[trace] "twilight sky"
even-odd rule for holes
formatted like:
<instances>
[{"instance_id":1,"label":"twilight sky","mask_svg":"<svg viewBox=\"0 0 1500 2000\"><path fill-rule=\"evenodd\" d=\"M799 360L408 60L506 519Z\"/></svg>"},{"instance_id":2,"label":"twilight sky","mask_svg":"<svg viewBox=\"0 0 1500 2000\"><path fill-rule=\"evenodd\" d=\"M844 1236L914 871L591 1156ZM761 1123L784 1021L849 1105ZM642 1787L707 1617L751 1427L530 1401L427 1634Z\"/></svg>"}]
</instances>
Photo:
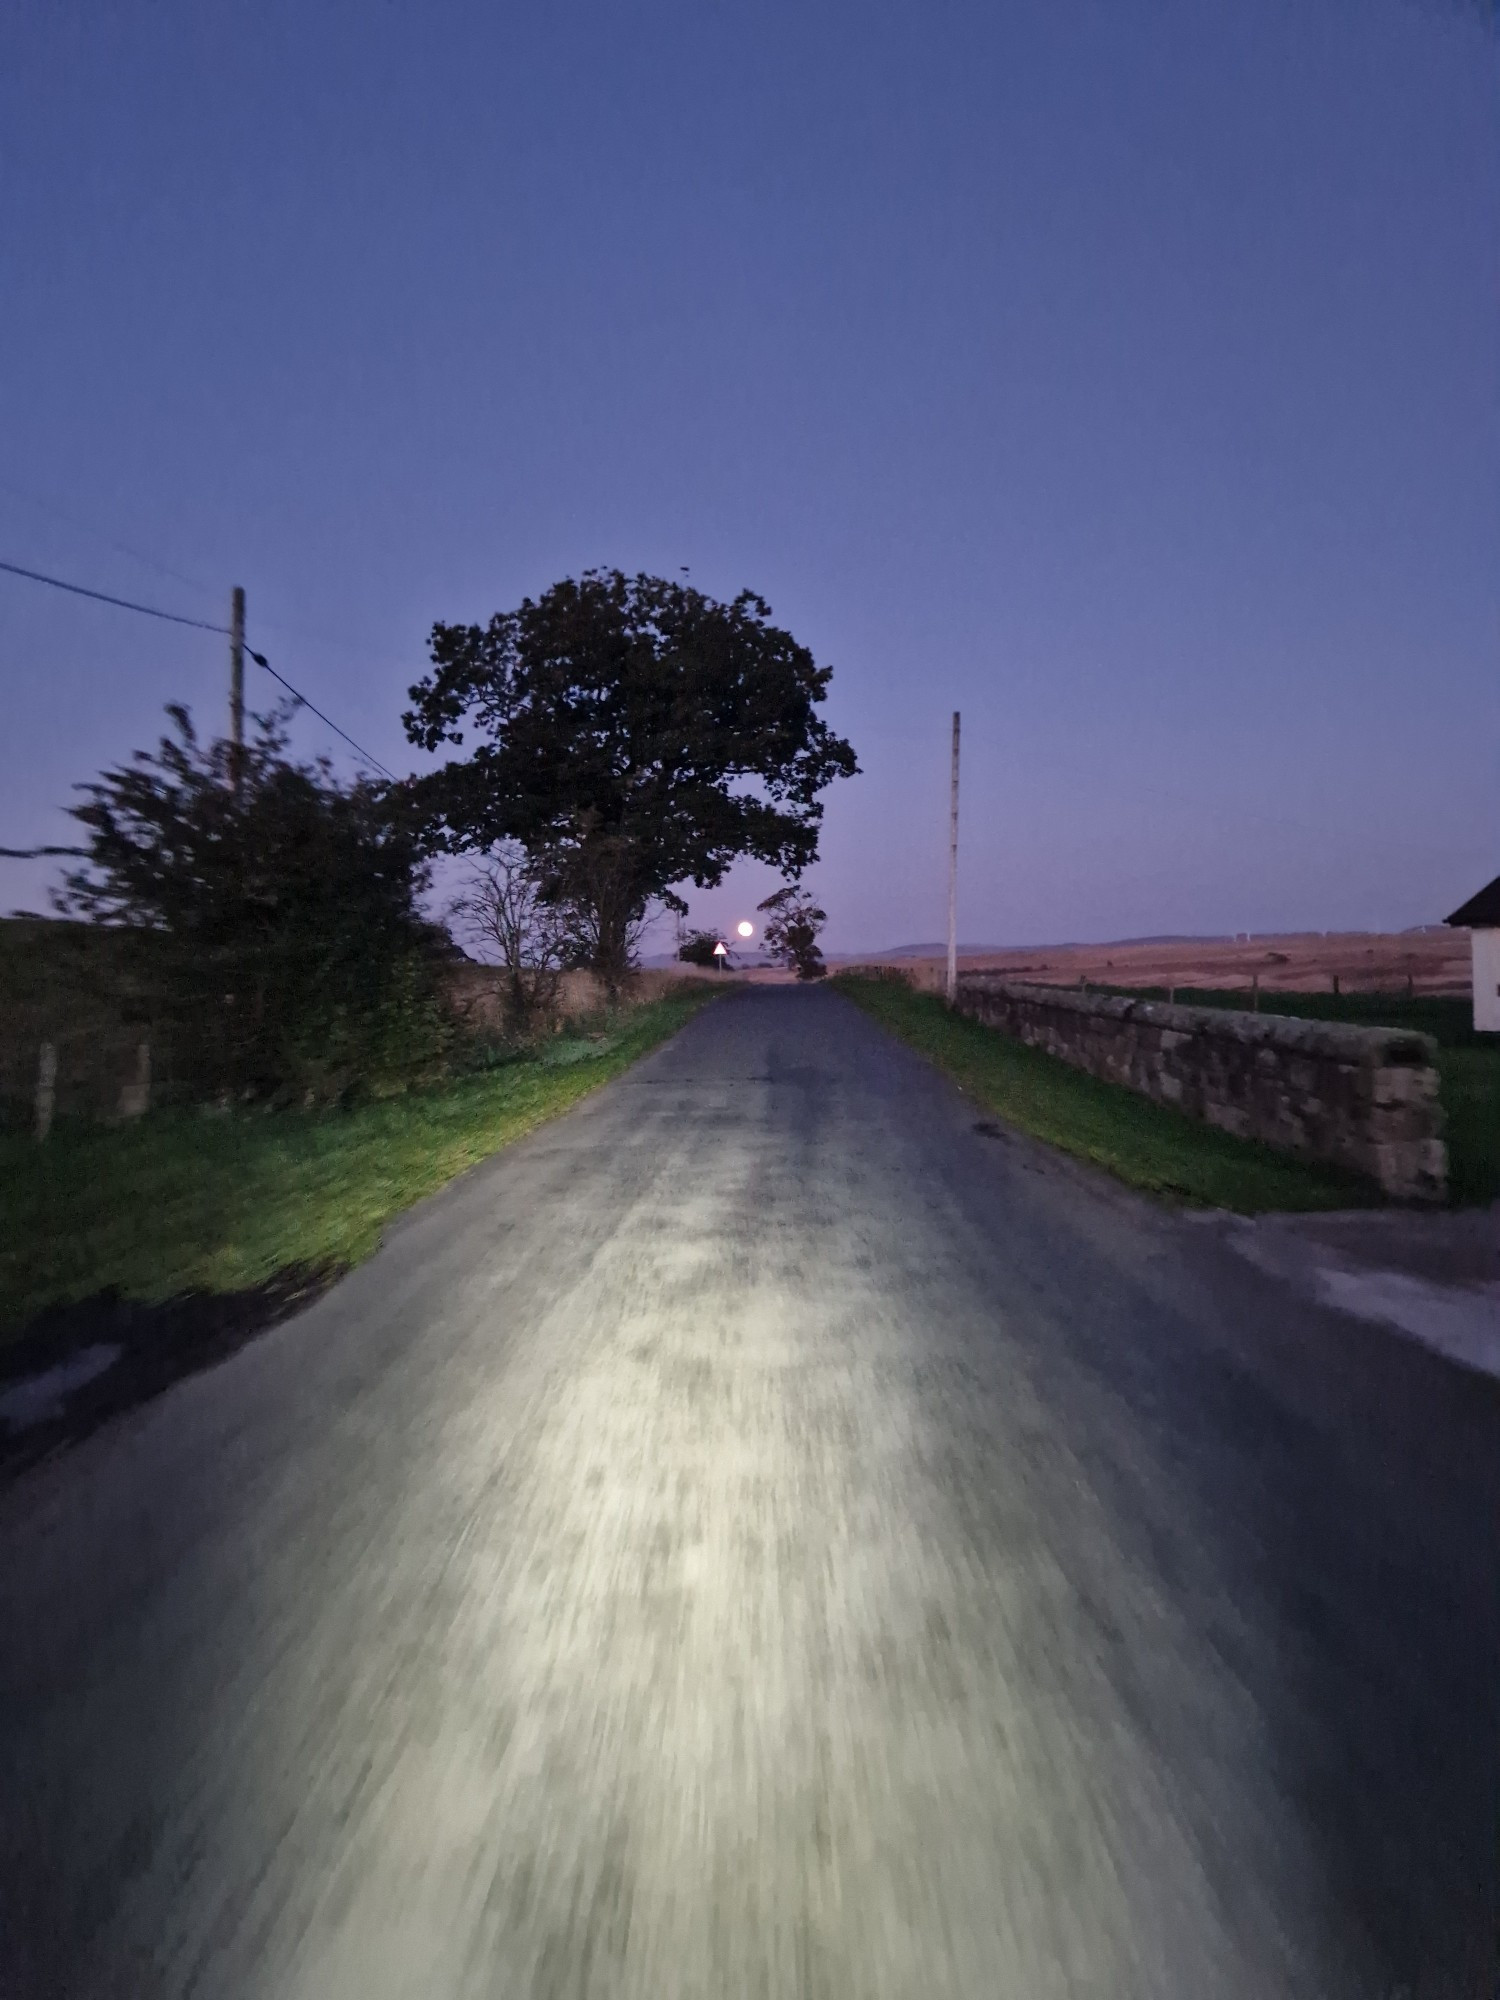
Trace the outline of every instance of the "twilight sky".
<instances>
[{"instance_id":1,"label":"twilight sky","mask_svg":"<svg viewBox=\"0 0 1500 2000\"><path fill-rule=\"evenodd\" d=\"M942 934L949 713L965 717L961 935L972 942L1033 942L1166 932L1403 926L1439 918L1500 868L1500 47L1465 0L783 0L495 5L495 0L9 0L0 47L0 557L210 620L246 585L252 642L387 765L411 768L398 717L433 619L481 618L592 564L677 574L720 596L751 585L835 673L831 717L855 742L864 775L830 793L818 887L833 949L872 949ZM69 839L69 785L154 737L169 698L222 727L224 643L0 576L0 844ZM754 867L692 901L696 920L729 924L776 883ZM0 862L0 907L42 906L45 870ZM298 747L330 740L304 717Z\"/></svg>"}]
</instances>

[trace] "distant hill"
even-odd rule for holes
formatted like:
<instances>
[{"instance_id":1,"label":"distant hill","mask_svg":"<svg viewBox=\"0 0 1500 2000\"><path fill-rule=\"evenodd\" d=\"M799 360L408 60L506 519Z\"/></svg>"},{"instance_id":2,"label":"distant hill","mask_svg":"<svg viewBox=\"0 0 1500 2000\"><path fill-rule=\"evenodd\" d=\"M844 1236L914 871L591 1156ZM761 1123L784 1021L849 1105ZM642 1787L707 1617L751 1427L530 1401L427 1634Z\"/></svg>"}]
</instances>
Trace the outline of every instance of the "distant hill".
<instances>
[{"instance_id":1,"label":"distant hill","mask_svg":"<svg viewBox=\"0 0 1500 2000\"><path fill-rule=\"evenodd\" d=\"M854 951L828 954L834 959L858 959L872 961L888 959L942 957L946 954L946 942L910 944L865 952ZM959 942L958 949L960 955L977 955L997 952L1013 948L992 944L979 944Z\"/></svg>"},{"instance_id":2,"label":"distant hill","mask_svg":"<svg viewBox=\"0 0 1500 2000\"><path fill-rule=\"evenodd\" d=\"M1231 934L1161 934L1144 937L1101 941L1097 944L1080 945L1079 941L1056 941L1044 944L1028 943L1003 945L960 942L957 948L960 956L973 956L1022 951L1114 948L1130 944L1153 945L1172 943L1217 943L1230 941ZM829 956L842 960L861 959L871 961L890 959L945 957L947 948L946 941L910 944L875 951L835 953Z\"/></svg>"},{"instance_id":3,"label":"distant hill","mask_svg":"<svg viewBox=\"0 0 1500 2000\"><path fill-rule=\"evenodd\" d=\"M1006 944L959 942L958 953L962 957L1053 951L1103 951L1136 947L1233 944L1246 937L1246 933L1166 933L1095 941L1071 940ZM871 963L917 959L943 959L946 954L946 941L929 941L869 950L829 951L826 955L830 963ZM1262 930L1249 934L1250 942L1270 938L1365 936L1364 932ZM674 953L656 953L640 959L644 967L667 967L677 962ZM1392 935L1415 936L1443 933L1444 924L1415 925ZM735 958L745 966L759 961L738 950Z\"/></svg>"}]
</instances>

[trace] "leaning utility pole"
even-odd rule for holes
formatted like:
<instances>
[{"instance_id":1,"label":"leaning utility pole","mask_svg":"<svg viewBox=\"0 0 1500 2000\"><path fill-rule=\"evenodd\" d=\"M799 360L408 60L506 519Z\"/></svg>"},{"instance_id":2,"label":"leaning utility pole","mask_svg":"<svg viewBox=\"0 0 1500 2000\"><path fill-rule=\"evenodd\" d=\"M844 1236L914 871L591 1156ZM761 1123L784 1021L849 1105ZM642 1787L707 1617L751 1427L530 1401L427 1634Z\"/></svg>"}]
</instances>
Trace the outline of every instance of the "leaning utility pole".
<instances>
[{"instance_id":1,"label":"leaning utility pole","mask_svg":"<svg viewBox=\"0 0 1500 2000\"><path fill-rule=\"evenodd\" d=\"M952 721L952 749L950 803L950 849L949 866L946 996L950 1006L955 1002L957 990L957 874L960 734L960 713L955 710Z\"/></svg>"},{"instance_id":2,"label":"leaning utility pole","mask_svg":"<svg viewBox=\"0 0 1500 2000\"><path fill-rule=\"evenodd\" d=\"M244 667L245 593L243 588L236 586L232 594L230 638L231 681L230 686L230 780L233 791L238 794L242 786L244 753Z\"/></svg>"}]
</instances>

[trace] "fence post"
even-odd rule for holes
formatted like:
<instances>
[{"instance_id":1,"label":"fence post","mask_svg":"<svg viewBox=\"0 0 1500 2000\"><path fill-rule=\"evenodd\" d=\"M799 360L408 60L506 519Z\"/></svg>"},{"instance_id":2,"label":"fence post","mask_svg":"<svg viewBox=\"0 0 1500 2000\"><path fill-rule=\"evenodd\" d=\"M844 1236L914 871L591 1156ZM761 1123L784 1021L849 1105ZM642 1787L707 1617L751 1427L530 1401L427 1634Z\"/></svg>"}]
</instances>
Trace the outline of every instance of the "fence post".
<instances>
[{"instance_id":1,"label":"fence post","mask_svg":"<svg viewBox=\"0 0 1500 2000\"><path fill-rule=\"evenodd\" d=\"M151 1058L149 1041L142 1040L137 1047L136 1075L134 1080L125 1083L121 1089L118 1111L120 1119L130 1119L142 1116L149 1110L151 1083Z\"/></svg>"},{"instance_id":2,"label":"fence post","mask_svg":"<svg viewBox=\"0 0 1500 2000\"><path fill-rule=\"evenodd\" d=\"M35 1097L35 1136L38 1141L45 1141L51 1130L55 1108L57 1065L57 1051L55 1043L44 1041L40 1046Z\"/></svg>"}]
</instances>

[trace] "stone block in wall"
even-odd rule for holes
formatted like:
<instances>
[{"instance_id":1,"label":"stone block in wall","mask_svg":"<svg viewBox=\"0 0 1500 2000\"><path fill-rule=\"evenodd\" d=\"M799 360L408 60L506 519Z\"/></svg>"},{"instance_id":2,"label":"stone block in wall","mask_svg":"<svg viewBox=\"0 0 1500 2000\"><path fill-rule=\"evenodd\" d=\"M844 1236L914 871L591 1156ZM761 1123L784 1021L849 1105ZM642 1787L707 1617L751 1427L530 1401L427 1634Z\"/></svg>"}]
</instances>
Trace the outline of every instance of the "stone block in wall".
<instances>
[{"instance_id":1,"label":"stone block in wall","mask_svg":"<svg viewBox=\"0 0 1500 2000\"><path fill-rule=\"evenodd\" d=\"M1373 1074L1371 1090L1372 1101L1379 1106L1403 1105L1425 1105L1437 1096L1438 1080L1435 1070L1404 1067L1380 1067Z\"/></svg>"},{"instance_id":2,"label":"stone block in wall","mask_svg":"<svg viewBox=\"0 0 1500 2000\"><path fill-rule=\"evenodd\" d=\"M1205 1105L1203 1116L1205 1122L1236 1137L1242 1138L1251 1136L1250 1121L1247 1113L1240 1108L1221 1101L1211 1101Z\"/></svg>"}]
</instances>

